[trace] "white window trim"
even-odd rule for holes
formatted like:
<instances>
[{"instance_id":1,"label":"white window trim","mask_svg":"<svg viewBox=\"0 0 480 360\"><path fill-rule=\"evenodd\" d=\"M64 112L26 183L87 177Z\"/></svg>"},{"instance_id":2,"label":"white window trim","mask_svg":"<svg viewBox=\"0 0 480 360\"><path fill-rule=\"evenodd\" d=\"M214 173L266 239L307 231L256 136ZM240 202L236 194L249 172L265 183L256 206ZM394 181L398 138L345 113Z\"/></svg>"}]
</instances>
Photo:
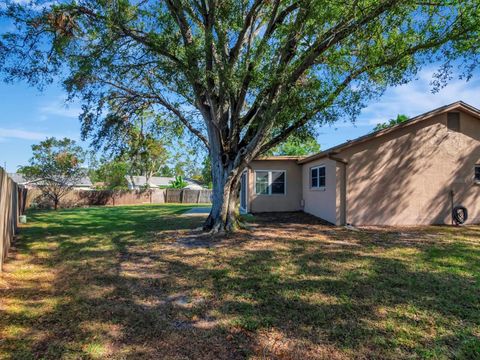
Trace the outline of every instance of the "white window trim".
<instances>
[{"instance_id":1,"label":"white window trim","mask_svg":"<svg viewBox=\"0 0 480 360\"><path fill-rule=\"evenodd\" d=\"M245 198L246 202L245 203L245 208L243 209L240 205L240 210L244 212L246 214L248 213L249 203L249 172L248 170L244 170L241 176L244 176L245 174L245 187L246 185L245 192L246 190ZM241 204L241 200L239 203ZM240 195L241 197L241 194Z\"/></svg>"},{"instance_id":2,"label":"white window trim","mask_svg":"<svg viewBox=\"0 0 480 360\"><path fill-rule=\"evenodd\" d=\"M254 170L255 175L254 180L255 195L258 196L285 196L287 193L287 179L286 170L279 170L273 169L269 170L265 170L257 169L259 170ZM272 194L271 192L272 176L272 172L280 172L284 173L284 193L282 194ZM268 194L264 194L260 193L257 192L257 172L267 172L268 174L268 184L267 182L268 190Z\"/></svg>"},{"instance_id":3,"label":"white window trim","mask_svg":"<svg viewBox=\"0 0 480 360\"><path fill-rule=\"evenodd\" d=\"M477 168L480 168L480 164L476 164L475 166L474 164L474 183L476 184L480 184L480 180L475 178L477 177L475 176Z\"/></svg>"},{"instance_id":4,"label":"white window trim","mask_svg":"<svg viewBox=\"0 0 480 360\"><path fill-rule=\"evenodd\" d=\"M312 191L313 190L325 191L326 187L326 173L327 175L326 169L326 165L322 164L323 165L314 166L309 168L309 177L308 179L309 183L309 187ZM325 186L321 186L317 185L318 186L312 186L312 170L317 169L321 169L319 168L324 168L325 170ZM319 185L319 181L320 177L318 174L318 182L317 182Z\"/></svg>"}]
</instances>

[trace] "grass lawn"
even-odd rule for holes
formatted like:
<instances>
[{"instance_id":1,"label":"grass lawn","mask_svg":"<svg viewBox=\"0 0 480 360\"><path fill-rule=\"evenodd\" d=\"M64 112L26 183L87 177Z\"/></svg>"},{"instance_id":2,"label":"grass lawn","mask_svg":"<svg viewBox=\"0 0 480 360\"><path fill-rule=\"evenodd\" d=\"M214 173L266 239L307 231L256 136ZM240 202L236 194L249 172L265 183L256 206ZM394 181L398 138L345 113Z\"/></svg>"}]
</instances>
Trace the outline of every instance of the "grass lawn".
<instances>
[{"instance_id":1,"label":"grass lawn","mask_svg":"<svg viewBox=\"0 0 480 360\"><path fill-rule=\"evenodd\" d=\"M186 359L286 359L401 358L480 358L480 227L451 228L441 227L352 231L323 225L320 221L303 214L264 215L249 218L252 228L229 237L211 247L186 247L176 242L202 223L202 217L179 217L190 205L147 205L139 206L94 208L31 213L0 278L0 358L33 359L123 358Z\"/></svg>"}]
</instances>

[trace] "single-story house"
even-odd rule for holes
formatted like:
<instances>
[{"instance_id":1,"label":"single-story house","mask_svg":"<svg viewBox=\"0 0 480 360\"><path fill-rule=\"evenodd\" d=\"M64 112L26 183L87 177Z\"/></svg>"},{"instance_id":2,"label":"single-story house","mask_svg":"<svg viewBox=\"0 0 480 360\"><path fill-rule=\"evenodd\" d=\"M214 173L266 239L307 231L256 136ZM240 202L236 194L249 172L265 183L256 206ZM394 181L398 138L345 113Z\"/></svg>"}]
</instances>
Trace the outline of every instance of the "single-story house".
<instances>
[{"instance_id":1,"label":"single-story house","mask_svg":"<svg viewBox=\"0 0 480 360\"><path fill-rule=\"evenodd\" d=\"M401 124L369 134L307 157L267 157L254 160L242 176L241 199L241 211L254 213L280 211L303 211L338 225L390 225L395 226L437 224L452 224L452 206L462 205L467 208L469 215L467 223L480 223L480 110L463 102L455 102L415 117Z\"/></svg>"},{"instance_id":2,"label":"single-story house","mask_svg":"<svg viewBox=\"0 0 480 360\"><path fill-rule=\"evenodd\" d=\"M40 187L45 184L42 179L31 180L27 180L22 174L18 173L8 173L9 177L15 182L20 185L22 185L28 188L33 188ZM73 184L71 184L72 188L78 190L93 190L93 184L88 176L83 176L77 181Z\"/></svg>"},{"instance_id":3,"label":"single-story house","mask_svg":"<svg viewBox=\"0 0 480 360\"><path fill-rule=\"evenodd\" d=\"M175 177L161 177L155 176L149 178L148 183L148 188L165 188L171 185L172 182L175 181ZM145 176L128 176L127 174L126 178L128 183L128 188L132 190L138 190L146 187L147 183L147 180ZM190 179L185 179L183 179L187 184L186 188L191 189L203 189L203 187L198 183Z\"/></svg>"}]
</instances>

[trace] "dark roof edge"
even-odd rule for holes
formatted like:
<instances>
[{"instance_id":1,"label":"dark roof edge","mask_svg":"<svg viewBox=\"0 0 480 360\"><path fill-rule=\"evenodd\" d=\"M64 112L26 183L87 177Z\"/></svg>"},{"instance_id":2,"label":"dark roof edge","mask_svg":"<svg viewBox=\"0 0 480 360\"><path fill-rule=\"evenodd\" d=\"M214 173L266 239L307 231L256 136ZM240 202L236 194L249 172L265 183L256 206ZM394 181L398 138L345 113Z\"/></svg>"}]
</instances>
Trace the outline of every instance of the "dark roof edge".
<instances>
[{"instance_id":1,"label":"dark roof edge","mask_svg":"<svg viewBox=\"0 0 480 360\"><path fill-rule=\"evenodd\" d=\"M399 129L404 128L442 113L460 108L466 112L480 119L480 110L462 101L456 101L456 102L434 109L414 117L400 124L384 129L373 132L335 146L316 154L298 160L298 164L304 164L327 156L336 154L338 152L350 147L390 133Z\"/></svg>"}]
</instances>

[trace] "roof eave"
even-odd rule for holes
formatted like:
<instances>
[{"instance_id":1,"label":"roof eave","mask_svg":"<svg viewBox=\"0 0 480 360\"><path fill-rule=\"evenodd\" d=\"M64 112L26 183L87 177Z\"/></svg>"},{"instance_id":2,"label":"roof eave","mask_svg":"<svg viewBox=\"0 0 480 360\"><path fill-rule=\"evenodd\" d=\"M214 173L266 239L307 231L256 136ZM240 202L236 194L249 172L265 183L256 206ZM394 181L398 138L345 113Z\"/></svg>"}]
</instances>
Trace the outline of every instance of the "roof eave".
<instances>
[{"instance_id":1,"label":"roof eave","mask_svg":"<svg viewBox=\"0 0 480 360\"><path fill-rule=\"evenodd\" d=\"M297 161L301 159L305 158L305 156L264 156L262 157L258 157L253 160L258 161L269 161L273 160L278 161Z\"/></svg>"},{"instance_id":2,"label":"roof eave","mask_svg":"<svg viewBox=\"0 0 480 360\"><path fill-rule=\"evenodd\" d=\"M452 110L460 109L469 114L480 119L480 110L462 101L459 101L452 103L421 114L410 119L405 122L386 129L383 129L360 137L354 140L349 141L336 146L319 153L299 160L297 164L303 164L326 157L330 155L333 155L350 147L376 138L387 134L397 130L403 128L413 125L421 121L425 120Z\"/></svg>"}]
</instances>

